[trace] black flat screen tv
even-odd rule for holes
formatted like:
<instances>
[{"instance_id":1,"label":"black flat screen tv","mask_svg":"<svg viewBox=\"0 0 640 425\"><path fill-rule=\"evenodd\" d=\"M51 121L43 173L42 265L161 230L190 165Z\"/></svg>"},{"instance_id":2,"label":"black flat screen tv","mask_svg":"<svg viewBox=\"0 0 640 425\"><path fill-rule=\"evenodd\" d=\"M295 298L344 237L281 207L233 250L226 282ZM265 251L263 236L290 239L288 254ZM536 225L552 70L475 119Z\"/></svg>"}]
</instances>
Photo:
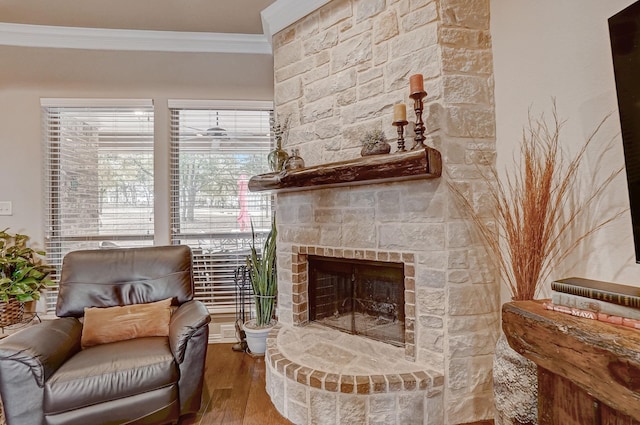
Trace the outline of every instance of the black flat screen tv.
<instances>
[{"instance_id":1,"label":"black flat screen tv","mask_svg":"<svg viewBox=\"0 0 640 425\"><path fill-rule=\"evenodd\" d=\"M634 240L636 262L640 264L640 1L638 1L608 19L614 70L623 143Z\"/></svg>"}]
</instances>

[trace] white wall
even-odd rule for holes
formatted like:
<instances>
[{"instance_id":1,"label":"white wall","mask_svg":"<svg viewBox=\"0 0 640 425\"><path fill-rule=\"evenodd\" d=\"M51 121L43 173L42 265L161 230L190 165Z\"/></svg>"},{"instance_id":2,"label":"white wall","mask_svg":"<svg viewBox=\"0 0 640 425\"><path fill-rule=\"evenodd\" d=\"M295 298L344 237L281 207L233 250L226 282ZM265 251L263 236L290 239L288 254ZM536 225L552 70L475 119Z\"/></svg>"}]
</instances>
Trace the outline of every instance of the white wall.
<instances>
[{"instance_id":1,"label":"white wall","mask_svg":"<svg viewBox=\"0 0 640 425\"><path fill-rule=\"evenodd\" d=\"M620 130L607 20L611 16L630 4L634 0L539 0L535 1L511 0L491 0L491 30L493 45L497 131L497 165L499 170L510 164L517 149L530 106L535 114L551 111L551 98L556 97L559 115L568 120L563 132L562 145L567 151L575 152L595 126L608 112L615 111L613 118L601 134L598 143L606 143L611 136L615 137L614 146L602 159L593 150L587 158L585 175L600 171L603 175L624 164L622 142L618 134ZM624 216L579 247L574 256L551 278L560 278L572 275L640 286L640 267L635 261L630 215L627 211ZM600 211L608 211L629 205L625 176L623 172L610 188L609 192L599 205Z\"/></svg>"},{"instance_id":2,"label":"white wall","mask_svg":"<svg viewBox=\"0 0 640 425\"><path fill-rule=\"evenodd\" d=\"M44 244L42 151L41 134L40 98L153 98L156 106L156 186L157 190L156 205L164 206L155 216L157 243L168 243L169 226L168 209L169 178L168 173L168 139L169 117L166 99L212 99L273 100L273 61L270 55L197 54L181 53L152 53L6 47L0 45L0 58L12 66L0 67L0 201L13 201L13 216L0 216L0 230L9 227L12 232L21 232L30 235L32 242L42 248Z\"/></svg>"},{"instance_id":3,"label":"white wall","mask_svg":"<svg viewBox=\"0 0 640 425\"><path fill-rule=\"evenodd\" d=\"M32 238L32 242L40 242L39 248L43 248L42 191L42 151L40 143L40 131L39 100L37 96L30 100L22 91L9 92L2 90L0 96L0 201L12 201L13 216L0 216L0 229L11 228L10 232L19 232L29 234Z\"/></svg>"}]
</instances>

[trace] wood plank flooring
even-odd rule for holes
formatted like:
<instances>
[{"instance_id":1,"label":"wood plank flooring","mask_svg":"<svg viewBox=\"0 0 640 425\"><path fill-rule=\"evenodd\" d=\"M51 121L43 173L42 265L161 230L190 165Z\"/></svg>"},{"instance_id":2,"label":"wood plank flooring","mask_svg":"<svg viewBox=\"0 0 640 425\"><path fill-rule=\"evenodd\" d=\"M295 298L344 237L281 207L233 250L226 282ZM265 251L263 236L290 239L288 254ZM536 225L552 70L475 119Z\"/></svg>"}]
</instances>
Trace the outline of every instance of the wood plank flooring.
<instances>
[{"instance_id":1,"label":"wood plank flooring","mask_svg":"<svg viewBox=\"0 0 640 425\"><path fill-rule=\"evenodd\" d=\"M205 373L202 406L197 414L183 417L178 425L291 425L291 422L285 419L277 412L265 390L265 366L263 357L253 358L247 354L235 352L231 349L232 344L210 344L208 348Z\"/></svg>"}]
</instances>

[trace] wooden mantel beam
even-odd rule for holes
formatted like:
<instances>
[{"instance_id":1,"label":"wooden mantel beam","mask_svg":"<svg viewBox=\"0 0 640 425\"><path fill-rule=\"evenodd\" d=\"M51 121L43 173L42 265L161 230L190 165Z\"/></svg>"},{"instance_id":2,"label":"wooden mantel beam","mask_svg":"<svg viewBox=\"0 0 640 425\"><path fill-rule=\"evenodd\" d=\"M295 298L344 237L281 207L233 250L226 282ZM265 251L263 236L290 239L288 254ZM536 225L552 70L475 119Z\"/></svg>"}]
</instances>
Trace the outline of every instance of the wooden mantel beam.
<instances>
[{"instance_id":1,"label":"wooden mantel beam","mask_svg":"<svg viewBox=\"0 0 640 425\"><path fill-rule=\"evenodd\" d=\"M293 170L286 170L279 173L273 173L263 174L251 177L248 186L250 191L255 192L260 191L297 188L302 189L309 189L325 185L353 184L411 177L431 178L440 176L442 171L441 154L436 150L428 147L424 149L383 155L375 155L344 161Z\"/></svg>"},{"instance_id":2,"label":"wooden mantel beam","mask_svg":"<svg viewBox=\"0 0 640 425\"><path fill-rule=\"evenodd\" d=\"M586 392L608 406L636 420L640 420L640 330L625 327L547 310L539 301L522 301L505 304L502 309L502 323L504 332L511 347L515 350L541 367L559 376L571 381Z\"/></svg>"}]
</instances>

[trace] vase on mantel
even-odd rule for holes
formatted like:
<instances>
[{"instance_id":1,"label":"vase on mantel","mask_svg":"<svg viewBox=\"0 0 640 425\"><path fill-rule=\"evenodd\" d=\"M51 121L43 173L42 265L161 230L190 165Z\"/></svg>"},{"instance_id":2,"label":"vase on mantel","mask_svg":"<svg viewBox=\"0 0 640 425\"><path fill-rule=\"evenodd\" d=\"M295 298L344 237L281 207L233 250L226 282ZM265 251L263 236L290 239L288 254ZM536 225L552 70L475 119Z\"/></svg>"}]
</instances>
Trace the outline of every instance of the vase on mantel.
<instances>
[{"instance_id":1,"label":"vase on mantel","mask_svg":"<svg viewBox=\"0 0 640 425\"><path fill-rule=\"evenodd\" d=\"M298 148L294 148L291 155L286 161L284 167L287 170L293 170L300 169L305 167L305 163L302 157L300 157Z\"/></svg>"},{"instance_id":2,"label":"vase on mantel","mask_svg":"<svg viewBox=\"0 0 640 425\"><path fill-rule=\"evenodd\" d=\"M276 138L276 148L268 153L268 161L270 168L273 172L279 172L284 169L284 165L287 161L289 157L288 153L282 148L282 138Z\"/></svg>"},{"instance_id":3,"label":"vase on mantel","mask_svg":"<svg viewBox=\"0 0 640 425\"><path fill-rule=\"evenodd\" d=\"M495 405L495 425L537 425L538 409L537 411L538 388L537 365L511 348L505 335L502 331L495 348L493 374L493 381Z\"/></svg>"}]
</instances>

